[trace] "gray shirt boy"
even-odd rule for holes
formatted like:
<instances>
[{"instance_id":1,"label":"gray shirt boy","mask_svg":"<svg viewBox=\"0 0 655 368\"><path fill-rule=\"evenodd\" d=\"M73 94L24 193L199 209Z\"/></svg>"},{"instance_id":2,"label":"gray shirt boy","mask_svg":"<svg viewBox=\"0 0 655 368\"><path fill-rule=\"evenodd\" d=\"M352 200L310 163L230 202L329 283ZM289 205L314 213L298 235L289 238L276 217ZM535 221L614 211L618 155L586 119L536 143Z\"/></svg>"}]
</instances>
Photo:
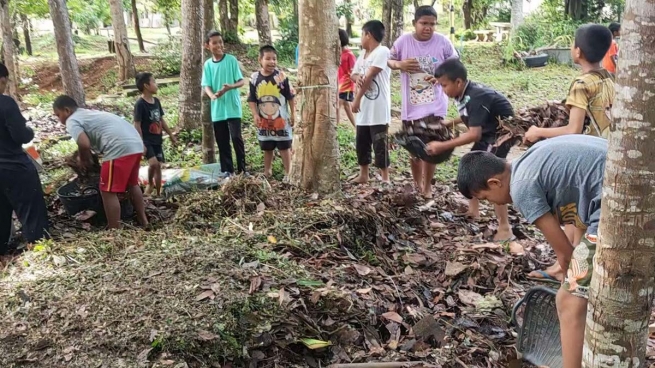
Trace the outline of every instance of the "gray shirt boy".
<instances>
[{"instance_id":1,"label":"gray shirt boy","mask_svg":"<svg viewBox=\"0 0 655 368\"><path fill-rule=\"evenodd\" d=\"M577 228L586 229L587 234L597 235L600 215L603 177L607 151L607 140L600 138L578 134L556 137L537 143L519 158L512 163L510 192L513 204L530 223L534 223L537 219L549 212L556 216L562 224L574 224Z\"/></svg>"},{"instance_id":2,"label":"gray shirt boy","mask_svg":"<svg viewBox=\"0 0 655 368\"><path fill-rule=\"evenodd\" d=\"M93 150L98 153L102 153L104 161L112 160L138 153L143 153L143 143L139 134L132 124L118 116L107 112L79 108L66 120L66 127L68 132L76 142L79 136L83 131L88 136Z\"/></svg>"}]
</instances>

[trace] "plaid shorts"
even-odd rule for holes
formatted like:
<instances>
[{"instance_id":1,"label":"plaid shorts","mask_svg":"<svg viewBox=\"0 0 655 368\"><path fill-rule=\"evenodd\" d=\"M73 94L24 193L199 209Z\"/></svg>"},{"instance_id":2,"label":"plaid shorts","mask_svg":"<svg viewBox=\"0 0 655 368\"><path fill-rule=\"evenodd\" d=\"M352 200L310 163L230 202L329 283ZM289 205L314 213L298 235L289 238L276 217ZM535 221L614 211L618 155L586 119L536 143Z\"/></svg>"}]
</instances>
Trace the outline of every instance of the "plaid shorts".
<instances>
[{"instance_id":1,"label":"plaid shorts","mask_svg":"<svg viewBox=\"0 0 655 368\"><path fill-rule=\"evenodd\" d=\"M588 299L588 292L593 271L593 260L595 255L597 239L597 235L591 235L587 234L582 239L579 245L575 247L572 258L563 283L562 288L574 295L580 297Z\"/></svg>"}]
</instances>

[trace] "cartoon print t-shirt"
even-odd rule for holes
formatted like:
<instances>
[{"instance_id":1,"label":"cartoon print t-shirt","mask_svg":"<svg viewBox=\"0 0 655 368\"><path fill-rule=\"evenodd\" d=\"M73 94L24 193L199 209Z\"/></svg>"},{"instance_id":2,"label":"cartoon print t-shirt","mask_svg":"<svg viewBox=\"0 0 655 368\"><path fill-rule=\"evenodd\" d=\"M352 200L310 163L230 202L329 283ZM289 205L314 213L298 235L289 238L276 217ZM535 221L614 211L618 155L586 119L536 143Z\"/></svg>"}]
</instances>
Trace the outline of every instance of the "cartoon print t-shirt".
<instances>
[{"instance_id":1,"label":"cartoon print t-shirt","mask_svg":"<svg viewBox=\"0 0 655 368\"><path fill-rule=\"evenodd\" d=\"M367 55L363 51L359 56L353 69L353 74L357 74L364 78L370 68L374 67L382 70L375 76L361 100L360 111L356 116L356 126L388 125L391 120L390 108L391 110L390 83L390 79L391 71L387 64L389 57L389 50L386 46L379 45Z\"/></svg>"},{"instance_id":2,"label":"cartoon print t-shirt","mask_svg":"<svg viewBox=\"0 0 655 368\"><path fill-rule=\"evenodd\" d=\"M434 75L436 69L445 59L458 57L457 52L448 38L436 32L429 41L419 41L411 34L405 34L397 39L390 52L390 59L395 60L417 59L422 72L416 73L401 73L401 91L402 99L401 120L417 120L432 115L445 117L448 106L448 99L439 85L433 85L425 81L425 77Z\"/></svg>"},{"instance_id":3,"label":"cartoon print t-shirt","mask_svg":"<svg viewBox=\"0 0 655 368\"><path fill-rule=\"evenodd\" d=\"M252 73L250 84L248 102L253 102L257 104L257 109L260 119L260 124L258 127L258 139L261 141L283 141L292 140L292 130L289 123L290 115L288 106L288 102L294 98L294 92L287 78L283 72L277 70L272 74L266 77L259 72Z\"/></svg>"},{"instance_id":4,"label":"cartoon print t-shirt","mask_svg":"<svg viewBox=\"0 0 655 368\"><path fill-rule=\"evenodd\" d=\"M143 142L149 144L158 145L162 145L162 118L164 114L160 101L156 98L154 98L154 103L148 103L144 98L139 98L135 105L134 114L134 121L140 123L142 132Z\"/></svg>"}]
</instances>

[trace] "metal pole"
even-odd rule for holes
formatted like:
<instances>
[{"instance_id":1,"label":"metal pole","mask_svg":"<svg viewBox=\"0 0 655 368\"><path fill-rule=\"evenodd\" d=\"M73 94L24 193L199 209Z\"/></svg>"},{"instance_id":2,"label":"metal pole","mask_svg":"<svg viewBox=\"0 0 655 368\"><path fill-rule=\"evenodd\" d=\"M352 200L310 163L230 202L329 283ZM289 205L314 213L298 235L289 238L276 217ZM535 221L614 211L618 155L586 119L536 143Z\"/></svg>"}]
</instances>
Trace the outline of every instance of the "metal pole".
<instances>
[{"instance_id":1,"label":"metal pole","mask_svg":"<svg viewBox=\"0 0 655 368\"><path fill-rule=\"evenodd\" d=\"M454 9L453 0L451 0L450 3L450 39L453 44L454 44L455 40L455 35L454 16Z\"/></svg>"}]
</instances>

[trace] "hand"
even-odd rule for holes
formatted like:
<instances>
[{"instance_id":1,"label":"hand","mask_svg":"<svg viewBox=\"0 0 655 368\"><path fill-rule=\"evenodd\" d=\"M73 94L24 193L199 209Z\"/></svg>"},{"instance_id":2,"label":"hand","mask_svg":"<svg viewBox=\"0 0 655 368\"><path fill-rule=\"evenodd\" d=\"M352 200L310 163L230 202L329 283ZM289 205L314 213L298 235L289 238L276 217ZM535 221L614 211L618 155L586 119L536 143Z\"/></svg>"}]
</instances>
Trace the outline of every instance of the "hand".
<instances>
[{"instance_id":1,"label":"hand","mask_svg":"<svg viewBox=\"0 0 655 368\"><path fill-rule=\"evenodd\" d=\"M351 109L353 113L359 113L360 111L361 100L358 97L352 104Z\"/></svg>"},{"instance_id":2,"label":"hand","mask_svg":"<svg viewBox=\"0 0 655 368\"><path fill-rule=\"evenodd\" d=\"M361 89L363 84L364 78L360 77L359 77L356 82L356 87L357 89Z\"/></svg>"},{"instance_id":3,"label":"hand","mask_svg":"<svg viewBox=\"0 0 655 368\"><path fill-rule=\"evenodd\" d=\"M436 155L441 153L447 150L448 149L447 145L443 142L435 141L431 141L433 142L428 143L426 147L426 151L431 155Z\"/></svg>"},{"instance_id":4,"label":"hand","mask_svg":"<svg viewBox=\"0 0 655 368\"><path fill-rule=\"evenodd\" d=\"M143 150L143 154L144 156L147 155L147 148L144 144Z\"/></svg>"},{"instance_id":5,"label":"hand","mask_svg":"<svg viewBox=\"0 0 655 368\"><path fill-rule=\"evenodd\" d=\"M290 126L293 127L294 127L295 123L295 116L292 115L290 118L289 123Z\"/></svg>"},{"instance_id":6,"label":"hand","mask_svg":"<svg viewBox=\"0 0 655 368\"><path fill-rule=\"evenodd\" d=\"M177 139L174 135L170 135L171 144L174 146L176 146L178 142L177 143Z\"/></svg>"},{"instance_id":7,"label":"hand","mask_svg":"<svg viewBox=\"0 0 655 368\"><path fill-rule=\"evenodd\" d=\"M535 126L531 126L525 134L523 140L523 144L527 144L534 143L541 139L541 137L539 133L539 128Z\"/></svg>"},{"instance_id":8,"label":"hand","mask_svg":"<svg viewBox=\"0 0 655 368\"><path fill-rule=\"evenodd\" d=\"M255 127L259 128L261 124L261 117L259 115L255 115L253 116L254 120Z\"/></svg>"},{"instance_id":9,"label":"hand","mask_svg":"<svg viewBox=\"0 0 655 368\"><path fill-rule=\"evenodd\" d=\"M209 96L212 101L216 100L218 98L216 93L212 93L214 94L210 94Z\"/></svg>"},{"instance_id":10,"label":"hand","mask_svg":"<svg viewBox=\"0 0 655 368\"><path fill-rule=\"evenodd\" d=\"M399 66L400 66L401 71L408 73L417 73L422 71L420 65L416 59L412 58L413 59L408 59L401 61Z\"/></svg>"},{"instance_id":11,"label":"hand","mask_svg":"<svg viewBox=\"0 0 655 368\"><path fill-rule=\"evenodd\" d=\"M436 84L438 83L438 79L432 75L426 75L424 79L425 81L430 83L432 84Z\"/></svg>"}]
</instances>

